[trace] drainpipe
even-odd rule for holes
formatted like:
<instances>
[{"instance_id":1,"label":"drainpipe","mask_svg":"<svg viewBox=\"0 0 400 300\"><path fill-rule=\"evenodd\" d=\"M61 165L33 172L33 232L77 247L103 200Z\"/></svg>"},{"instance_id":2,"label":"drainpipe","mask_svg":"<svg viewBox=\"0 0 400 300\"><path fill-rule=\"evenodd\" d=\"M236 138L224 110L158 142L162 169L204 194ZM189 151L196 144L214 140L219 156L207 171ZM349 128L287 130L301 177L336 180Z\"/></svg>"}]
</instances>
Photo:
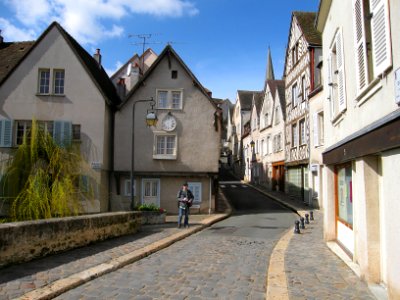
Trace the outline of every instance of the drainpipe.
<instances>
[{"instance_id":1,"label":"drainpipe","mask_svg":"<svg viewBox=\"0 0 400 300\"><path fill-rule=\"evenodd\" d=\"M209 182L209 216L211 213L211 209L212 199L211 201L212 197L212 178L210 175Z\"/></svg>"}]
</instances>

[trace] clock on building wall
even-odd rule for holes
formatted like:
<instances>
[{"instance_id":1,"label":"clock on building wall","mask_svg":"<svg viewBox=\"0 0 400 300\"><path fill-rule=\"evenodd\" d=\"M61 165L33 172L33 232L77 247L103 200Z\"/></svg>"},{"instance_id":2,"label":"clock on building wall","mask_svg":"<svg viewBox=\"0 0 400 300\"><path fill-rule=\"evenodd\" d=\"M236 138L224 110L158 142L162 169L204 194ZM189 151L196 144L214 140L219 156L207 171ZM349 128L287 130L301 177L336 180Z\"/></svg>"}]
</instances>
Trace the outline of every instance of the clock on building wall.
<instances>
[{"instance_id":1,"label":"clock on building wall","mask_svg":"<svg viewBox=\"0 0 400 300\"><path fill-rule=\"evenodd\" d=\"M177 124L176 118L170 113L168 113L164 118L162 121L162 129L166 131L172 131L176 128Z\"/></svg>"}]
</instances>

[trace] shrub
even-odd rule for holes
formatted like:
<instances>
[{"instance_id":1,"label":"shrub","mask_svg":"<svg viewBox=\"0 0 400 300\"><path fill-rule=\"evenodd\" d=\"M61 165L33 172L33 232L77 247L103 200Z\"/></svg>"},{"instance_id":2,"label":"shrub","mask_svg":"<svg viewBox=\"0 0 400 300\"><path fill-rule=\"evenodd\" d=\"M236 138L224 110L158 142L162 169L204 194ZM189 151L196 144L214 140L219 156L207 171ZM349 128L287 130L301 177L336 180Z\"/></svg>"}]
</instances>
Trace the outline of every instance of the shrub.
<instances>
[{"instance_id":1,"label":"shrub","mask_svg":"<svg viewBox=\"0 0 400 300\"><path fill-rule=\"evenodd\" d=\"M159 212L163 213L167 211L162 208L159 208L157 205L153 204L142 204L135 208L137 209L134 210L143 211L150 211Z\"/></svg>"}]
</instances>

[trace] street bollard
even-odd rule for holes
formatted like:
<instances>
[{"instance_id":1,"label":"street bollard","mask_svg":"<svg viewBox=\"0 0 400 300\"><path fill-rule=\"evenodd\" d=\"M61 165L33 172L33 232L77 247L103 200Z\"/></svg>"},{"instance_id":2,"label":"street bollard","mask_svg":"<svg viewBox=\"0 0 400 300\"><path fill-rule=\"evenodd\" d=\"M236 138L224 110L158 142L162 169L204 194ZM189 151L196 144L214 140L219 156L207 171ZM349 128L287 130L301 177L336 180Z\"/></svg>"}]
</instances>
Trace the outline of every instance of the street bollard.
<instances>
[{"instance_id":1,"label":"street bollard","mask_svg":"<svg viewBox=\"0 0 400 300\"><path fill-rule=\"evenodd\" d=\"M300 227L301 229L305 229L305 226L304 221L305 221L304 217L301 217L300 220Z\"/></svg>"},{"instance_id":2,"label":"street bollard","mask_svg":"<svg viewBox=\"0 0 400 300\"><path fill-rule=\"evenodd\" d=\"M300 230L299 225L300 223L297 219L295 222L295 226L294 233L299 234L300 234Z\"/></svg>"},{"instance_id":3,"label":"street bollard","mask_svg":"<svg viewBox=\"0 0 400 300\"><path fill-rule=\"evenodd\" d=\"M313 211L310 211L310 220L313 221L314 220Z\"/></svg>"},{"instance_id":4,"label":"street bollard","mask_svg":"<svg viewBox=\"0 0 400 300\"><path fill-rule=\"evenodd\" d=\"M309 219L309 215L307 214L305 214L305 222L306 224L310 224Z\"/></svg>"}]
</instances>

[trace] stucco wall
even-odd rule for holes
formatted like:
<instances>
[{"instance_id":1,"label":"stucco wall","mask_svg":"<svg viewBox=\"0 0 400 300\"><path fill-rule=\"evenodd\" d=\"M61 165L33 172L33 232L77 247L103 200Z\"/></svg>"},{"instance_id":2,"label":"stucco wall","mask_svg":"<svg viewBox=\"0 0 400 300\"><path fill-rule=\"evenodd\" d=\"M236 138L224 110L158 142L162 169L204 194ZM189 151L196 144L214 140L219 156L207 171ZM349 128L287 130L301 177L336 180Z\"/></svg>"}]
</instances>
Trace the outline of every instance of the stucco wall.
<instances>
[{"instance_id":1,"label":"stucco wall","mask_svg":"<svg viewBox=\"0 0 400 300\"><path fill-rule=\"evenodd\" d=\"M82 170L91 177L97 186L96 190L107 188L109 187L104 185L103 170L109 170L109 147L108 138L110 133L109 126L109 112L102 95L74 53L55 26L37 46L0 88L0 118L5 118L13 120L30 120L34 118L38 120L49 121L57 120L70 121L74 124L81 124L81 140L79 144L83 158L87 162L82 165ZM65 69L65 96L37 95L38 75L39 68L50 68L52 77L52 69ZM98 212L107 210L107 192L105 193L97 193L97 203L91 212ZM102 166L102 170L91 170L91 162L99 162ZM1 152L7 153L10 149L0 147Z\"/></svg>"},{"instance_id":2,"label":"stucco wall","mask_svg":"<svg viewBox=\"0 0 400 300\"><path fill-rule=\"evenodd\" d=\"M150 107L149 103L140 103L136 105L135 113L135 171L158 172L218 172L218 162L220 151L220 137L214 126L214 114L216 109L202 92L194 85L192 80L177 61L172 56L171 61L171 68L168 67L168 61L165 57L147 79L145 85L138 89L126 105L116 113L115 140L115 171L130 171L131 159L132 107L134 100L156 98L156 89L183 89L183 110L157 110L158 119L160 120L155 128L148 128L145 124L145 117ZM177 119L177 128L172 133L177 133L177 158L173 160L165 160L153 159L154 136L153 132L161 131L162 120L169 111ZM178 79L171 79L171 70L178 70Z\"/></svg>"},{"instance_id":3,"label":"stucco wall","mask_svg":"<svg viewBox=\"0 0 400 300\"><path fill-rule=\"evenodd\" d=\"M386 77L380 80L372 90L375 90L359 100L356 100L357 95L356 86L356 60L354 44L354 33L352 1L333 1L328 15L323 34L323 48L324 66L327 66L330 49L333 40L337 29L342 27L343 33L344 61L345 73L347 108L343 116L331 123L329 100L325 101L325 133L326 141L325 146L328 147L343 139L352 133L365 127L374 121L387 115L398 108L394 96L394 72L390 70ZM400 68L400 51L397 50L400 43L400 32L396 23L400 18L400 2L396 0L390 0L390 11L392 47L392 58L393 70ZM327 99L329 87L326 79L324 85L325 99ZM324 67L324 78L328 78L328 68Z\"/></svg>"},{"instance_id":4,"label":"stucco wall","mask_svg":"<svg viewBox=\"0 0 400 300\"><path fill-rule=\"evenodd\" d=\"M122 212L118 213L111 213L54 219L0 224L0 267L4 266L11 263L17 263L27 261L37 257L41 257L50 254L82 246L98 241L113 237L134 233L139 229L141 222L141 214L136 212Z\"/></svg>"}]
</instances>

